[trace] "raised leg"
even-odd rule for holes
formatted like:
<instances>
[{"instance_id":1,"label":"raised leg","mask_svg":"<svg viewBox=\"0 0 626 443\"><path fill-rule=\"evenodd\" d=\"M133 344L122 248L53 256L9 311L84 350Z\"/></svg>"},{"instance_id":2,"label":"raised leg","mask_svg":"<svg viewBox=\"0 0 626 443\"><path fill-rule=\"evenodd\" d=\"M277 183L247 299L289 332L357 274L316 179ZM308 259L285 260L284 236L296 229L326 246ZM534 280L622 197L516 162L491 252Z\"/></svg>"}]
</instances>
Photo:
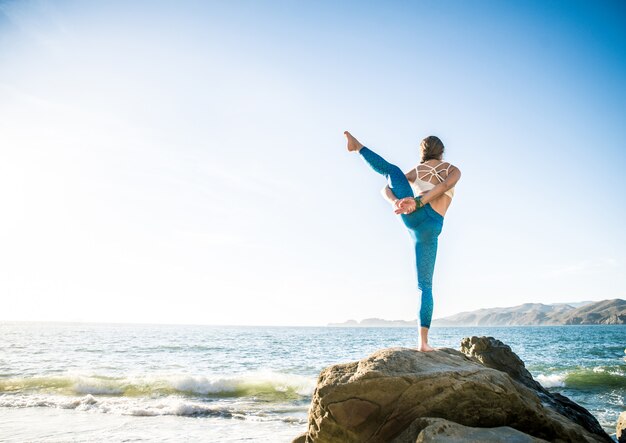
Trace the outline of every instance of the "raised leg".
<instances>
[{"instance_id":1,"label":"raised leg","mask_svg":"<svg viewBox=\"0 0 626 443\"><path fill-rule=\"evenodd\" d=\"M364 146L358 151L360 155L369 166L376 172L386 177L389 186L397 198L414 197L413 191L405 175L399 167L388 162L379 155L375 153L370 149Z\"/></svg>"}]
</instances>

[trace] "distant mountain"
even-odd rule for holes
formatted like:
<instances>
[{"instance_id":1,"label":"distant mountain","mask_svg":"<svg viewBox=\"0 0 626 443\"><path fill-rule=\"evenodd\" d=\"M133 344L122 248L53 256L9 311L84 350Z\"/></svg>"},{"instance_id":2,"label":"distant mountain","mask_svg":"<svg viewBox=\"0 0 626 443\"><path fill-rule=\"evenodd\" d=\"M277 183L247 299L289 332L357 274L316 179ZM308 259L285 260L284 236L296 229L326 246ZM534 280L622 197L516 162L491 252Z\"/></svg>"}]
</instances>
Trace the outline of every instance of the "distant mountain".
<instances>
[{"instance_id":1,"label":"distant mountain","mask_svg":"<svg viewBox=\"0 0 626 443\"><path fill-rule=\"evenodd\" d=\"M617 299L606 300L580 307L568 313L564 319L565 324L626 324L626 300Z\"/></svg>"},{"instance_id":2,"label":"distant mountain","mask_svg":"<svg viewBox=\"0 0 626 443\"><path fill-rule=\"evenodd\" d=\"M568 325L617 324L626 324L626 300L617 299L594 302L560 303L547 305L539 303L528 303L512 307L479 309L474 311L464 312L450 316L433 320L432 326L505 326L528 325ZM369 318L361 321L351 320L341 323L331 323L327 326L339 327L343 326L362 327L380 326L395 327L416 326L418 321L392 320L387 320L376 318Z\"/></svg>"},{"instance_id":3,"label":"distant mountain","mask_svg":"<svg viewBox=\"0 0 626 443\"><path fill-rule=\"evenodd\" d=\"M481 326L485 325L496 326L531 325L560 325L583 324L626 324L626 300L618 299L587 303L577 307L566 304L559 304L547 305L539 303L528 303L517 306L505 308L492 308L460 313L452 316L434 320L432 325L441 326Z\"/></svg>"}]
</instances>

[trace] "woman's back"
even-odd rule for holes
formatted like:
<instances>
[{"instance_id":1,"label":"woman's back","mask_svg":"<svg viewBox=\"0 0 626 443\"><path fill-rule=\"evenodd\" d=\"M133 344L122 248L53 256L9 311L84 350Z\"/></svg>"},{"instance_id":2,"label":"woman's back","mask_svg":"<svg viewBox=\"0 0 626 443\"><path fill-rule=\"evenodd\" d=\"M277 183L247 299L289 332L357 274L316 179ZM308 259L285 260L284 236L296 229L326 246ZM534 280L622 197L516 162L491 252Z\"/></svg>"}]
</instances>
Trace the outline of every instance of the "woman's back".
<instances>
[{"instance_id":1,"label":"woman's back","mask_svg":"<svg viewBox=\"0 0 626 443\"><path fill-rule=\"evenodd\" d=\"M447 177L453 165L447 162L435 159L432 159L420 164L406 175L409 182L413 188L416 195L423 194L445 180ZM445 216L454 194L454 186L430 202L434 210L443 216Z\"/></svg>"}]
</instances>

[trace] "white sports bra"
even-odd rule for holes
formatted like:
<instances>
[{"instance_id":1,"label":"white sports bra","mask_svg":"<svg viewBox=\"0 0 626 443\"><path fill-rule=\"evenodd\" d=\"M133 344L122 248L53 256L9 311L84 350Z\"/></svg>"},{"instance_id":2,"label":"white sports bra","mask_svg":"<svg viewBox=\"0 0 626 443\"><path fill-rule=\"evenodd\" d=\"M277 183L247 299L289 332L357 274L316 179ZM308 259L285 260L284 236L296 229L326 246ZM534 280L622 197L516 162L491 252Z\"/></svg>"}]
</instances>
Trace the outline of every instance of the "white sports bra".
<instances>
[{"instance_id":1,"label":"white sports bra","mask_svg":"<svg viewBox=\"0 0 626 443\"><path fill-rule=\"evenodd\" d=\"M435 185L429 181L419 179L419 173L416 166L415 170L416 172L416 178L415 182L409 182L414 191L415 195L417 195L422 192L427 191L435 187ZM434 167L424 163L423 165L427 166L432 169L425 174L430 174L429 180L434 176L438 178L441 183L445 180L441 176L439 172L446 171L446 178L451 164L448 164L448 167L439 171L435 169L445 162L441 162ZM446 191L445 190L445 194L452 198L454 194L454 187L453 187Z\"/></svg>"}]
</instances>

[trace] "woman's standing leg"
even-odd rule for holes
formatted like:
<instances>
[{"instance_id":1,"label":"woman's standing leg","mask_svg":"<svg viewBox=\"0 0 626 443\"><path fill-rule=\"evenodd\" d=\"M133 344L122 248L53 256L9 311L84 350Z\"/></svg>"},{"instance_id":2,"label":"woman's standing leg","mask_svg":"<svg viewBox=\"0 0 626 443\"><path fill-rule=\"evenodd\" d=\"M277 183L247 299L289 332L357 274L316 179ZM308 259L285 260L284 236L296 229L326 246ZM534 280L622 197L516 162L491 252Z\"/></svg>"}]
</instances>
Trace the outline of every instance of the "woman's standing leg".
<instances>
[{"instance_id":1,"label":"woman's standing leg","mask_svg":"<svg viewBox=\"0 0 626 443\"><path fill-rule=\"evenodd\" d=\"M437 251L438 241L436 237L427 241L415 241L415 247L416 265L417 271L418 289L421 301L419 313L419 319L420 327L430 328L434 306L433 299L432 288L434 269Z\"/></svg>"},{"instance_id":2,"label":"woman's standing leg","mask_svg":"<svg viewBox=\"0 0 626 443\"><path fill-rule=\"evenodd\" d=\"M428 334L432 318L434 303L432 290L433 282L433 278L438 246L438 236L442 229L443 217L437 220L429 218L426 222L421 224L419 230L411 231L411 235L414 242L418 289L420 300L419 320L420 332L420 342L419 349L423 351L434 350L428 344Z\"/></svg>"}]
</instances>

